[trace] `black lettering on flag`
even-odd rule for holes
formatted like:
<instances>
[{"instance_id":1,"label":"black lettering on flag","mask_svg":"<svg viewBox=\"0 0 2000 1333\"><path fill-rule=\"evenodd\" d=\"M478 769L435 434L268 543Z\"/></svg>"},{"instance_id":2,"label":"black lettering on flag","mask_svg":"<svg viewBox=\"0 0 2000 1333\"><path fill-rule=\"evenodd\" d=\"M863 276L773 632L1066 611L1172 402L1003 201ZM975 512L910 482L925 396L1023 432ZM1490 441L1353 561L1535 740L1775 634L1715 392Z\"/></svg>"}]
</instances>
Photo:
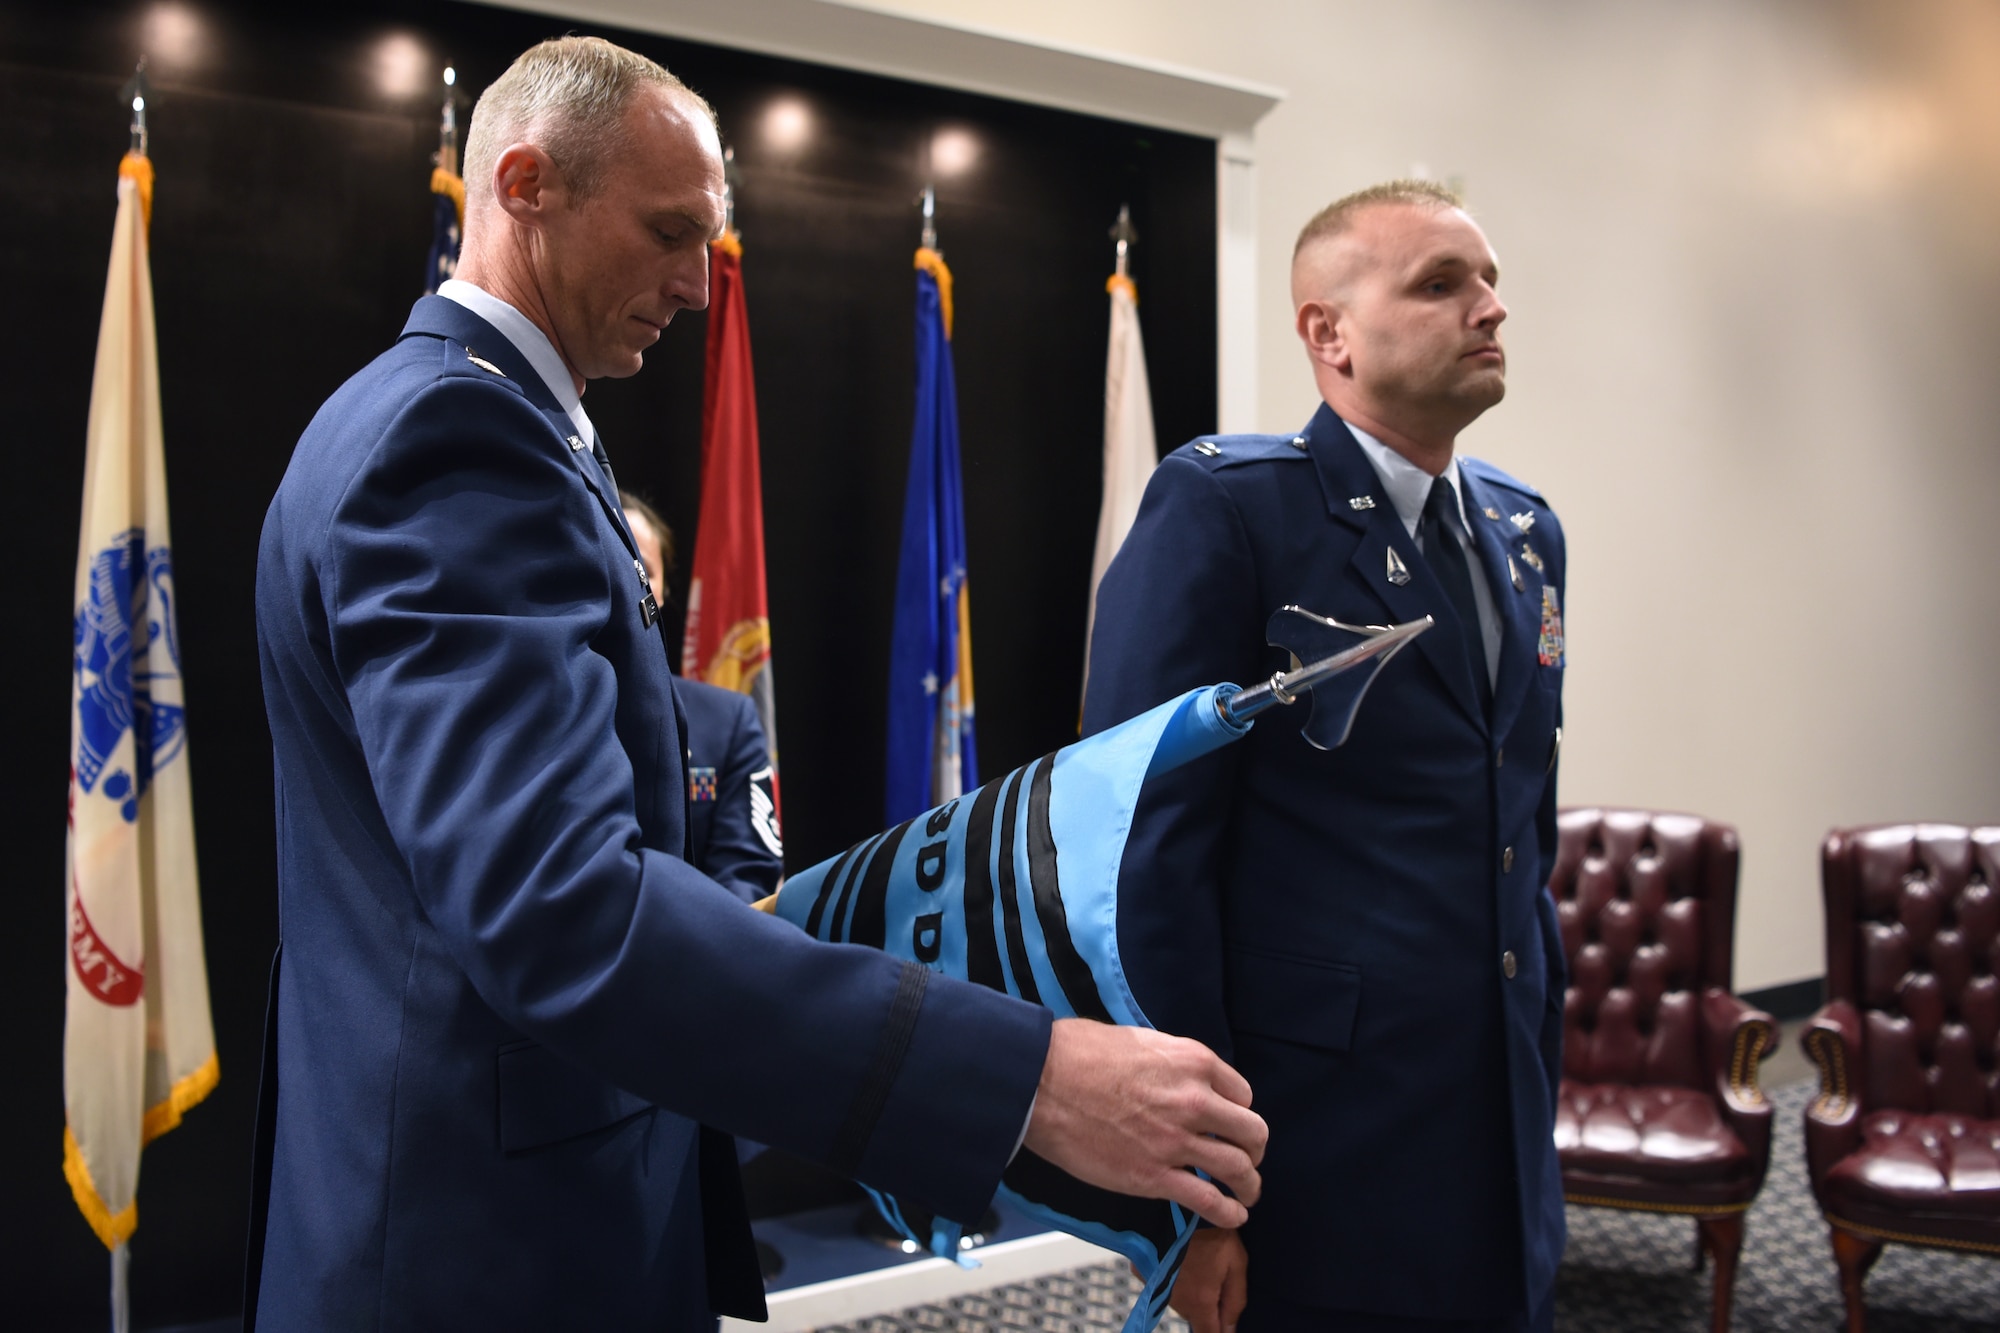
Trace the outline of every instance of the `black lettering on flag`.
<instances>
[{"instance_id":1,"label":"black lettering on flag","mask_svg":"<svg viewBox=\"0 0 2000 1333\"><path fill-rule=\"evenodd\" d=\"M958 802L954 800L932 812L926 823L925 832L926 837L936 837L948 830Z\"/></svg>"},{"instance_id":2,"label":"black lettering on flag","mask_svg":"<svg viewBox=\"0 0 2000 1333\"><path fill-rule=\"evenodd\" d=\"M846 938L851 942L877 949L884 949L886 940L886 898L891 872L901 843L915 821L911 819L891 830L872 857L860 885Z\"/></svg>"},{"instance_id":3,"label":"black lettering on flag","mask_svg":"<svg viewBox=\"0 0 2000 1333\"><path fill-rule=\"evenodd\" d=\"M848 939L842 928L848 917L848 910L855 883L867 865L875 849L888 834L884 833L875 835L860 846L854 859L848 867L846 876L834 906L831 919L828 923L827 938L836 941Z\"/></svg>"},{"instance_id":4,"label":"black lettering on flag","mask_svg":"<svg viewBox=\"0 0 2000 1333\"><path fill-rule=\"evenodd\" d=\"M1026 769L1018 769L1007 777L1003 796L1000 835L998 887L1008 951L1008 962L1018 995L1032 1003L1040 1003L1039 988L1033 973L1020 918L1015 853L1018 797Z\"/></svg>"},{"instance_id":5,"label":"black lettering on flag","mask_svg":"<svg viewBox=\"0 0 2000 1333\"><path fill-rule=\"evenodd\" d=\"M818 938L824 911L836 888L845 867L862 845L858 843L843 852L832 868L822 879L819 890L808 916L805 930L811 936Z\"/></svg>"},{"instance_id":6,"label":"black lettering on flag","mask_svg":"<svg viewBox=\"0 0 2000 1333\"><path fill-rule=\"evenodd\" d=\"M1032 894L1048 960L1067 1001L1077 1016L1108 1023L1113 1021L1097 987L1095 976L1073 943L1060 890L1057 856L1050 823L1049 803L1054 755L1049 755L1034 764L1028 804L1027 850Z\"/></svg>"},{"instance_id":7,"label":"black lettering on flag","mask_svg":"<svg viewBox=\"0 0 2000 1333\"><path fill-rule=\"evenodd\" d=\"M918 916L913 923L912 944L913 953L917 961L928 965L936 963L941 955L943 912L935 912Z\"/></svg>"},{"instance_id":8,"label":"black lettering on flag","mask_svg":"<svg viewBox=\"0 0 2000 1333\"><path fill-rule=\"evenodd\" d=\"M947 841L941 840L922 846L917 854L915 873L919 888L926 892L937 892L944 883Z\"/></svg>"},{"instance_id":9,"label":"black lettering on flag","mask_svg":"<svg viewBox=\"0 0 2000 1333\"><path fill-rule=\"evenodd\" d=\"M966 962L967 980L1004 993L1006 987L999 957L993 914L994 898L991 863L993 823L1002 780L995 780L982 787L975 797L966 832L963 900L966 920Z\"/></svg>"},{"instance_id":10,"label":"black lettering on flag","mask_svg":"<svg viewBox=\"0 0 2000 1333\"><path fill-rule=\"evenodd\" d=\"M1177 1236L1176 1219L1169 1201L1140 1199L1083 1183L1023 1146L1003 1173L1003 1183L1022 1197L1079 1220L1101 1223L1113 1230L1131 1232L1146 1238L1163 1255Z\"/></svg>"}]
</instances>

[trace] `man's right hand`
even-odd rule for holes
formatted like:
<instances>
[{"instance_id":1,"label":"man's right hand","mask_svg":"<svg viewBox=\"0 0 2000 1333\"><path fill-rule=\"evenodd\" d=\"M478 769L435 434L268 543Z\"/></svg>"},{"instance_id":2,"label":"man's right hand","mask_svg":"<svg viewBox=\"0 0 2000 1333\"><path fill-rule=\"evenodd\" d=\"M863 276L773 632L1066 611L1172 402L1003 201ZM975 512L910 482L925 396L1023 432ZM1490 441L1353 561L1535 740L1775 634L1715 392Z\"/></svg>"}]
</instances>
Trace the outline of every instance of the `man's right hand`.
<instances>
[{"instance_id":1,"label":"man's right hand","mask_svg":"<svg viewBox=\"0 0 2000 1333\"><path fill-rule=\"evenodd\" d=\"M1171 1307L1189 1322L1192 1333L1233 1333L1247 1301L1247 1252L1237 1232L1231 1230L1204 1228L1192 1235L1170 1298Z\"/></svg>"},{"instance_id":2,"label":"man's right hand","mask_svg":"<svg viewBox=\"0 0 2000 1333\"><path fill-rule=\"evenodd\" d=\"M1219 1227L1241 1226L1262 1188L1257 1168L1269 1133L1263 1120L1249 1109L1252 1089L1241 1076L1200 1043L1144 1028L1114 1026L1083 1019L1056 1020L1024 1146L1084 1182L1124 1194L1177 1201ZM1187 1168L1199 1168L1214 1179L1204 1181Z\"/></svg>"}]
</instances>

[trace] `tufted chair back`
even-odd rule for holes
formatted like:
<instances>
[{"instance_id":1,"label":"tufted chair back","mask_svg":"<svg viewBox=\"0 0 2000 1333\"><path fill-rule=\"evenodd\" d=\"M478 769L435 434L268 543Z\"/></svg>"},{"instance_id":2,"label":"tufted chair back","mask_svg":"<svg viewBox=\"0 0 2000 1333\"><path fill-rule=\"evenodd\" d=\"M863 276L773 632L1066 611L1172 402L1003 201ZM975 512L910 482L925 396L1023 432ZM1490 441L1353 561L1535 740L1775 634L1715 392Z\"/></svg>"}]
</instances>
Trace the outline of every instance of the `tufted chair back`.
<instances>
[{"instance_id":1,"label":"tufted chair back","mask_svg":"<svg viewBox=\"0 0 2000 1333\"><path fill-rule=\"evenodd\" d=\"M1739 844L1734 828L1688 815L1579 807L1559 814L1558 854L1551 882L1571 978L1565 1004L1563 1074L1580 1082L1707 1087L1711 1079L1701 1001L1705 988L1730 989Z\"/></svg>"},{"instance_id":2,"label":"tufted chair back","mask_svg":"<svg viewBox=\"0 0 2000 1333\"><path fill-rule=\"evenodd\" d=\"M1906 824L1832 831L1823 845L1823 888L1827 913L1828 999L1848 1001L1860 1015L1860 1071L1850 1071L1867 1108L2000 1119L2000 923L2000 827Z\"/></svg>"}]
</instances>

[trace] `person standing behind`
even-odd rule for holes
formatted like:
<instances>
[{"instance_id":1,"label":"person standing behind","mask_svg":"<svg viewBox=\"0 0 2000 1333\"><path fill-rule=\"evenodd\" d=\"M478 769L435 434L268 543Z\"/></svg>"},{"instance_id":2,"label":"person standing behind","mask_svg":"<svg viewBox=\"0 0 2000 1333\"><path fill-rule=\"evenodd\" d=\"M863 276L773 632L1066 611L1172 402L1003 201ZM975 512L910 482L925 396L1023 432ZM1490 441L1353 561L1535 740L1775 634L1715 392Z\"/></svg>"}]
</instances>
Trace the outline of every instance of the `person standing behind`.
<instances>
[{"instance_id":1,"label":"person standing behind","mask_svg":"<svg viewBox=\"0 0 2000 1333\"><path fill-rule=\"evenodd\" d=\"M712 1329L712 1312L760 1316L764 1303L728 1133L780 1146L957 1220L976 1221L1021 1146L1092 1184L1180 1202L1215 1221L1239 1223L1256 1197L1264 1131L1244 1082L1195 1041L1074 1020L868 949L825 944L742 903L686 862L682 725L653 591L618 506L608 453L580 403L589 378L632 376L673 316L706 305L709 243L723 222L720 138L708 104L654 62L599 39L568 37L532 47L480 96L467 138L467 220L457 278L416 304L398 342L336 391L302 435L267 514L256 569L259 648L276 771L281 936L260 1111L246 1323L270 1329Z\"/></svg>"},{"instance_id":2,"label":"person standing behind","mask_svg":"<svg viewBox=\"0 0 2000 1333\"><path fill-rule=\"evenodd\" d=\"M1197 1233L1173 1301L1197 1329L1461 1332L1550 1328L1552 1282L1566 1234L1552 1135L1565 967L1547 882L1554 857L1565 553L1560 524L1538 491L1456 450L1457 436L1505 392L1497 261L1482 231L1446 189L1401 180L1332 203L1302 229L1291 268L1296 324L1324 404L1300 435L1198 439L1163 460L1099 593L1084 730L1095 733L1201 682L1261 680L1289 660L1266 643L1267 619L1290 604L1357 626L1435 617L1438 625L1382 670L1343 747L1322 752L1274 716L1242 743L1148 785L1121 872L1145 890L1122 893L1121 946L1139 1003L1163 1029L1200 1038L1251 1078L1270 1128L1263 1200L1243 1230Z\"/></svg>"},{"instance_id":3,"label":"person standing behind","mask_svg":"<svg viewBox=\"0 0 2000 1333\"><path fill-rule=\"evenodd\" d=\"M687 723L685 758L688 778L688 860L748 904L775 893L782 878L782 844L768 743L753 700L743 692L677 677L675 686ZM666 579L674 564L673 532L645 500L621 488L618 500L657 598L665 599Z\"/></svg>"}]
</instances>

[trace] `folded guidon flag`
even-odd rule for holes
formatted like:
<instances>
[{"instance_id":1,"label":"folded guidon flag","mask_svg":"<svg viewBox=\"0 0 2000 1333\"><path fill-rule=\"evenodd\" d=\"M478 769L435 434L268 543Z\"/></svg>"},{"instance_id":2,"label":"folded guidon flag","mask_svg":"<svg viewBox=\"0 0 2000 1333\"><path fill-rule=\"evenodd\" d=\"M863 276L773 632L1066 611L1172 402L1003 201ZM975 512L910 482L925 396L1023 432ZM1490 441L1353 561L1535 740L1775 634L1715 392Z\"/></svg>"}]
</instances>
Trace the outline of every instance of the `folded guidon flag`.
<instances>
[{"instance_id":1,"label":"folded guidon flag","mask_svg":"<svg viewBox=\"0 0 2000 1333\"><path fill-rule=\"evenodd\" d=\"M1289 607L1272 619L1273 642L1319 649L1353 645L1245 691L1227 683L1196 689L1115 727L1037 760L791 877L774 897L759 904L822 940L862 944L1048 1007L1058 1016L1151 1027L1132 995L1118 952L1118 871L1145 778L1179 766L1248 734L1255 715L1321 685L1306 738L1325 747L1341 743L1374 673L1430 620L1383 629L1343 626ZM1037 1221L1121 1253L1146 1284L1125 1326L1126 1333L1148 1333L1162 1316L1196 1216L1176 1203L1120 1195L1079 1181L1023 1147L1003 1174L999 1197ZM928 1238L914 1236L896 1199L871 1191L887 1220L941 1257L959 1257L960 1227L939 1218Z\"/></svg>"}]
</instances>

